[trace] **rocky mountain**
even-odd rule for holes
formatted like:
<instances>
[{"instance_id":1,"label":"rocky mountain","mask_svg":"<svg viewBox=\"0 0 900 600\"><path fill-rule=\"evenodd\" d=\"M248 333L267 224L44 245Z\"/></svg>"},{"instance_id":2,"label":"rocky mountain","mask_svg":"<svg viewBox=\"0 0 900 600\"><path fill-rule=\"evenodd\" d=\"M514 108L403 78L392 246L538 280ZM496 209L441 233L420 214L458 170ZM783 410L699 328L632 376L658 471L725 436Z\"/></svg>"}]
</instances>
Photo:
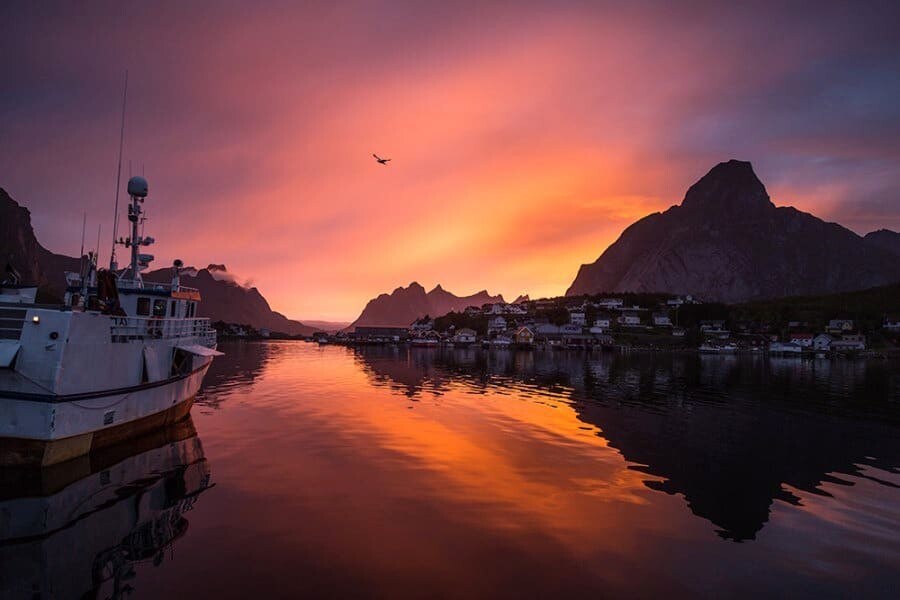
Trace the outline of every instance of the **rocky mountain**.
<instances>
[{"instance_id":1,"label":"rocky mountain","mask_svg":"<svg viewBox=\"0 0 900 600\"><path fill-rule=\"evenodd\" d=\"M30 212L12 199L4 189L0 187L0 271L8 264L19 272L23 283L38 283L38 302L60 302L65 292L64 271L78 271L80 267L80 259L52 253L42 246L35 237L30 218Z\"/></svg>"},{"instance_id":2,"label":"rocky mountain","mask_svg":"<svg viewBox=\"0 0 900 600\"><path fill-rule=\"evenodd\" d=\"M866 234L864 240L869 243L891 252L896 256L900 256L900 233L886 229L882 229Z\"/></svg>"},{"instance_id":3,"label":"rocky mountain","mask_svg":"<svg viewBox=\"0 0 900 600\"><path fill-rule=\"evenodd\" d=\"M459 297L445 290L439 285L429 292L416 282L412 282L407 288L399 287L390 294L382 294L369 301L357 320L349 326L351 330L357 326L367 326L406 327L415 320L427 315L434 317L443 315L453 311L459 312L472 305L477 306L492 302L503 302L502 295L492 296L485 290L469 296Z\"/></svg>"},{"instance_id":4,"label":"rocky mountain","mask_svg":"<svg viewBox=\"0 0 900 600\"><path fill-rule=\"evenodd\" d=\"M224 265L211 263L207 268L198 270L186 269L181 278L182 285L199 289L201 295L200 316L208 317L215 321L224 321L230 323L248 324L257 329L263 328L291 335L310 335L317 330L298 321L292 320L273 310L256 287L244 287L237 283L228 273ZM149 272L143 275L145 281L169 283L174 275L171 267Z\"/></svg>"},{"instance_id":5,"label":"rocky mountain","mask_svg":"<svg viewBox=\"0 0 900 600\"><path fill-rule=\"evenodd\" d=\"M39 243L32 228L29 211L10 197L6 191L0 187L0 271L8 263L21 274L23 282L37 283L39 287L38 300L44 302L61 302L65 289L64 271L80 271L80 262L78 258L52 253ZM255 287L248 288L240 286L226 271L224 265L210 265L209 269L195 270L186 269L182 279L184 285L200 289L203 300L200 307L201 315L228 322L246 324L292 335L308 335L314 332L313 328L292 320L272 310L265 299ZM169 283L173 275L172 268L163 268L144 274L145 281Z\"/></svg>"},{"instance_id":6,"label":"rocky mountain","mask_svg":"<svg viewBox=\"0 0 900 600\"><path fill-rule=\"evenodd\" d=\"M838 224L830 223L791 207L775 207L749 162L732 160L717 165L689 189L681 205L647 216L628 227L596 262L582 266L566 294L570 296L608 292L651 292L690 293L708 300L735 302L788 296L830 293L868 288L900 281L900 261L879 243L890 236L876 235L874 240L867 240Z\"/></svg>"}]
</instances>

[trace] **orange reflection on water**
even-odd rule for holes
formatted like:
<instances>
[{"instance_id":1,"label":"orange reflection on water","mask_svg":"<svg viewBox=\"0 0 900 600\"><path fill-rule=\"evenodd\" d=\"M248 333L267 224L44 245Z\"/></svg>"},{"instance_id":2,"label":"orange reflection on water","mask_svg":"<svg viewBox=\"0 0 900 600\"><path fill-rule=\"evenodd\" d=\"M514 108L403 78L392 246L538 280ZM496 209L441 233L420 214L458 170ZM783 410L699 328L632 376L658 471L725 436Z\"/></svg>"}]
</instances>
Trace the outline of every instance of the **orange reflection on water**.
<instances>
[{"instance_id":1,"label":"orange reflection on water","mask_svg":"<svg viewBox=\"0 0 900 600\"><path fill-rule=\"evenodd\" d=\"M209 443L209 452L219 454L222 467L256 474L232 483L252 491L264 481L269 502L310 503L317 524L288 524L302 539L312 537L361 569L381 571L412 564L430 573L470 573L478 556L458 557L452 548L472 545L471 535L486 543L528 552L532 541L542 554L550 547L567 560L582 561L599 554L607 561L635 552L655 553L643 538L647 531L665 529L678 519L692 529L677 498L669 498L669 510L647 507L649 475L631 469L618 451L609 447L597 429L580 421L563 388L557 398L514 391L507 394L478 392L477 387L456 381L423 378L424 372L411 362L388 361L391 378L360 366L344 348L327 348L312 352L304 350L268 362L259 381L230 400L228 413L210 420L207 426L232 428L239 421L242 435L229 434L228 449ZM273 516L269 526L285 535L285 525ZM267 423L277 423L278 432L261 426L261 410ZM279 509L253 517L258 521L280 513ZM409 397L410 385L424 388ZM423 532L435 538L423 545ZM314 393L306 388L315 381Z\"/></svg>"}]
</instances>

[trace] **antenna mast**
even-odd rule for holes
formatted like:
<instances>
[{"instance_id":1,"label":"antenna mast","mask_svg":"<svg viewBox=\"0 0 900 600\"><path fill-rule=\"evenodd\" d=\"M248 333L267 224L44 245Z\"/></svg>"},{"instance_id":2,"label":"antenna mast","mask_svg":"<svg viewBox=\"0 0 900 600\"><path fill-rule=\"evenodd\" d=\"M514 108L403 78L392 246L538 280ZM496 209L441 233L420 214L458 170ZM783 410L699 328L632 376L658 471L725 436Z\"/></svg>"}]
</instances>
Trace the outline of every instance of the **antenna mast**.
<instances>
[{"instance_id":1,"label":"antenna mast","mask_svg":"<svg viewBox=\"0 0 900 600\"><path fill-rule=\"evenodd\" d=\"M110 260L110 271L116 272L118 266L116 260L116 241L118 221L118 215L119 193L122 165L122 159L124 136L125 114L127 95L128 72L126 69L125 76L120 133L120 140L118 158L115 201L115 208L113 228L113 239Z\"/></svg>"},{"instance_id":2,"label":"antenna mast","mask_svg":"<svg viewBox=\"0 0 900 600\"><path fill-rule=\"evenodd\" d=\"M81 241L81 247L79 255L79 259L83 258L84 254L85 233L86 225L86 211L83 214L83 223Z\"/></svg>"}]
</instances>

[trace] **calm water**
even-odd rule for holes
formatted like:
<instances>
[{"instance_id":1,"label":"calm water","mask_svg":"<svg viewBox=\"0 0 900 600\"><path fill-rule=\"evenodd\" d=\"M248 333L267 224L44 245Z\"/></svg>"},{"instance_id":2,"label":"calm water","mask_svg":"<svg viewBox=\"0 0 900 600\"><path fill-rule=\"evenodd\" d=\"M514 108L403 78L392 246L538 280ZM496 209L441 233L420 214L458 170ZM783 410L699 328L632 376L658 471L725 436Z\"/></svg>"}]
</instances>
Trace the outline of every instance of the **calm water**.
<instances>
[{"instance_id":1,"label":"calm water","mask_svg":"<svg viewBox=\"0 0 900 600\"><path fill-rule=\"evenodd\" d=\"M760 596L900 596L900 364L885 362L837 362L647 354L586 356L574 353L376 348L356 350L288 342L228 344L210 371L190 424L36 480L8 475L0 497L0 530L44 528L44 534L0 542L0 593L12 597L261 597L477 597Z\"/></svg>"}]
</instances>

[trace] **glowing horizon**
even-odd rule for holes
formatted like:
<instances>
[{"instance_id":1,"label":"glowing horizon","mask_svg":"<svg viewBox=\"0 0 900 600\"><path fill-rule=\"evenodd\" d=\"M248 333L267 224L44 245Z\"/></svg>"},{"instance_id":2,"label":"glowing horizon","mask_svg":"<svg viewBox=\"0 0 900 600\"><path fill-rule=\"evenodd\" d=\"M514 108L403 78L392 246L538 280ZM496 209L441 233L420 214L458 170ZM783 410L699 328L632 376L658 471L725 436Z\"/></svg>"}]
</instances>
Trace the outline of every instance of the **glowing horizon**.
<instances>
[{"instance_id":1,"label":"glowing horizon","mask_svg":"<svg viewBox=\"0 0 900 600\"><path fill-rule=\"evenodd\" d=\"M441 3L250 7L235 2L211 11L200 6L115 4L90 8L0 8L5 52L0 55L10 92L0 99L0 186L30 211L38 238L50 251L75 255L80 245L82 212L88 211L88 234L102 223L101 256L108 260L123 72L130 71L125 158L150 181L147 233L158 238L153 268L167 267L175 257L199 268L215 262L259 288L274 309L296 319L354 320L369 299L414 281L465 296L483 289L506 298L562 295L583 263L593 262L632 221L680 202L688 187L718 162L732 158L750 160L777 205L791 205L862 233L884 227L900 230L900 87L893 76L900 64L900 44L891 30L896 7L873 5L865 12L841 5L817 4L815 11L768 6L715 8L705 3L611 8L598 4L449 5ZM372 152L394 159L386 166L375 163Z\"/></svg>"}]
</instances>

